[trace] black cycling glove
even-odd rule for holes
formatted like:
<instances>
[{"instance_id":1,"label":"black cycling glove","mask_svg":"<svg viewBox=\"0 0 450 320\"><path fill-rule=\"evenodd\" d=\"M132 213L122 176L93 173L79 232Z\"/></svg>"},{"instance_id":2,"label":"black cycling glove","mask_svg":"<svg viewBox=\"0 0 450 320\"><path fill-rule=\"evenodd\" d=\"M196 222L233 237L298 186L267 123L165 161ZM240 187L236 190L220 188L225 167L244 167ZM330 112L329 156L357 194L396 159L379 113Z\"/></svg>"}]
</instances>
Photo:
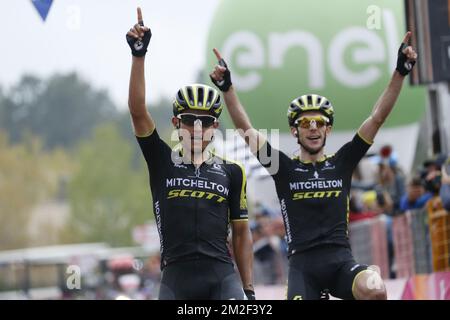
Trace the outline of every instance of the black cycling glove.
<instances>
[{"instance_id":1,"label":"black cycling glove","mask_svg":"<svg viewBox=\"0 0 450 320\"><path fill-rule=\"evenodd\" d=\"M398 56L396 70L403 76L405 76L409 74L413 67L416 61L411 61L407 59L407 55L402 51L409 45L402 43L398 51Z\"/></svg>"},{"instance_id":2,"label":"black cycling glove","mask_svg":"<svg viewBox=\"0 0 450 320\"><path fill-rule=\"evenodd\" d=\"M230 72L226 63L223 58L222 60L219 60L219 65L226 68L225 72L224 73L223 80L219 81L214 80L211 76L210 76L213 83L223 92L227 92L231 86L232 85L231 76Z\"/></svg>"},{"instance_id":3,"label":"black cycling glove","mask_svg":"<svg viewBox=\"0 0 450 320\"><path fill-rule=\"evenodd\" d=\"M250 289L244 289L244 292L247 298L247 300L256 300L255 294L254 290Z\"/></svg>"},{"instance_id":4,"label":"black cycling glove","mask_svg":"<svg viewBox=\"0 0 450 320\"><path fill-rule=\"evenodd\" d=\"M141 40L139 38L135 38L127 34L126 37L128 43L131 49L132 53L132 55L138 57L142 57L146 54L147 50L152 34L150 28L149 30L144 32L144 35ZM143 22L139 22L139 26L144 26Z\"/></svg>"}]
</instances>

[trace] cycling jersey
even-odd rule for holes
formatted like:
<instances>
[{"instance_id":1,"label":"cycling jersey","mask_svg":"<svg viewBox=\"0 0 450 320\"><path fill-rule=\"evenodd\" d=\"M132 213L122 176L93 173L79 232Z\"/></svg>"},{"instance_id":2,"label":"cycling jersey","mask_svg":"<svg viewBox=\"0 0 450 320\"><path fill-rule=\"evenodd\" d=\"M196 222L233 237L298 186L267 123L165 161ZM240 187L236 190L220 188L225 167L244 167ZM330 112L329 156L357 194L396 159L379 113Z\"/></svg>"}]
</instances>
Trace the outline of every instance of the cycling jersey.
<instances>
[{"instance_id":1,"label":"cycling jersey","mask_svg":"<svg viewBox=\"0 0 450 320\"><path fill-rule=\"evenodd\" d=\"M357 133L352 140L340 148L335 155L326 156L316 163L300 161L298 157L292 159L279 150L273 149L267 141L258 152L257 157L263 166L270 168L271 164L260 160L266 156L270 158L279 160L278 170L274 171L268 170L274 179L286 230L286 236L289 247L289 255L321 245L328 244L335 244L350 247L348 237L348 226L349 198L352 173L360 160L368 150L371 144L366 141Z\"/></svg>"},{"instance_id":2,"label":"cycling jersey","mask_svg":"<svg viewBox=\"0 0 450 320\"><path fill-rule=\"evenodd\" d=\"M175 261L184 261L208 256L225 262L232 263L227 244L227 239L230 220L248 220L246 197L246 179L243 167L236 163L225 160L210 152L208 160L196 167L191 163L184 163L181 150L173 151L159 136L155 129L152 134L146 137L136 137L147 164L154 207L154 213L160 239L161 261L161 268Z\"/></svg>"}]
</instances>

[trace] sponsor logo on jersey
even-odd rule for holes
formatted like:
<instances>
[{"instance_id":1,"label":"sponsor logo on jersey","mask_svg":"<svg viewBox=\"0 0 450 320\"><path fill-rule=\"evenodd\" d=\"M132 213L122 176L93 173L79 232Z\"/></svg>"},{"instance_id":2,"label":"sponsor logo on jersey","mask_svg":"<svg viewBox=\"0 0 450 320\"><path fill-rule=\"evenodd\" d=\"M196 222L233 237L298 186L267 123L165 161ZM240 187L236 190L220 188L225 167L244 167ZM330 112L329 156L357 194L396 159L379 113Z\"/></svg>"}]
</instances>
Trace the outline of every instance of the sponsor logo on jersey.
<instances>
[{"instance_id":1,"label":"sponsor logo on jersey","mask_svg":"<svg viewBox=\"0 0 450 320\"><path fill-rule=\"evenodd\" d=\"M167 199L180 198L195 198L200 199L213 200L217 202L217 203L221 203L225 201L227 199L224 197L219 195L212 192L195 190L187 189L174 189L169 191L167 195Z\"/></svg>"},{"instance_id":2,"label":"sponsor logo on jersey","mask_svg":"<svg viewBox=\"0 0 450 320\"><path fill-rule=\"evenodd\" d=\"M161 218L159 201L156 201L154 204L154 212L157 228L160 240L160 252L162 256L164 249L163 235L162 233Z\"/></svg>"},{"instance_id":3,"label":"sponsor logo on jersey","mask_svg":"<svg viewBox=\"0 0 450 320\"><path fill-rule=\"evenodd\" d=\"M293 182L289 183L290 190L293 191L300 190L321 189L337 188L341 188L343 187L343 183L342 179L337 179L339 180L326 180L299 182Z\"/></svg>"},{"instance_id":4,"label":"sponsor logo on jersey","mask_svg":"<svg viewBox=\"0 0 450 320\"><path fill-rule=\"evenodd\" d=\"M337 198L342 192L342 190L331 190L327 191L319 191L301 192L297 192L293 194L293 196L292 200L314 199L329 198Z\"/></svg>"},{"instance_id":5,"label":"sponsor logo on jersey","mask_svg":"<svg viewBox=\"0 0 450 320\"><path fill-rule=\"evenodd\" d=\"M225 196L228 196L229 192L228 188L218 183L207 181L194 179L184 178L166 178L166 187L179 187L196 188L211 191L215 191Z\"/></svg>"},{"instance_id":6,"label":"sponsor logo on jersey","mask_svg":"<svg viewBox=\"0 0 450 320\"><path fill-rule=\"evenodd\" d=\"M324 164L324 168L323 166L322 170L332 170L336 168L334 167L336 166L332 165L331 164L327 159Z\"/></svg>"},{"instance_id":7,"label":"sponsor logo on jersey","mask_svg":"<svg viewBox=\"0 0 450 320\"><path fill-rule=\"evenodd\" d=\"M214 163L211 167L211 168L207 170L207 172L217 174L226 177L226 174L220 164Z\"/></svg>"},{"instance_id":8,"label":"sponsor logo on jersey","mask_svg":"<svg viewBox=\"0 0 450 320\"><path fill-rule=\"evenodd\" d=\"M315 170L313 176L313 178L310 178L308 179L309 181L314 180L325 180L325 178L320 178L319 176L319 172L318 174L317 170Z\"/></svg>"},{"instance_id":9,"label":"sponsor logo on jersey","mask_svg":"<svg viewBox=\"0 0 450 320\"><path fill-rule=\"evenodd\" d=\"M282 215L285 223L286 235L286 239L288 244L291 243L292 239L291 230L288 216L287 207L285 199L281 199L280 203Z\"/></svg>"}]
</instances>

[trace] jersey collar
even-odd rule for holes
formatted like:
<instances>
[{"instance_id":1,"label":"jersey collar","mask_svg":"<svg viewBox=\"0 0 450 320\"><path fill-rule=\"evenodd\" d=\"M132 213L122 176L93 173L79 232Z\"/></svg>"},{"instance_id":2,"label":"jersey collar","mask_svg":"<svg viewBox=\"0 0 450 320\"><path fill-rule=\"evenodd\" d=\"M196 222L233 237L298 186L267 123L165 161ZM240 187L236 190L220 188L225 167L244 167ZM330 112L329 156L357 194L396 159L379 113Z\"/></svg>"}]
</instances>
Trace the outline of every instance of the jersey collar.
<instances>
[{"instance_id":1,"label":"jersey collar","mask_svg":"<svg viewBox=\"0 0 450 320\"><path fill-rule=\"evenodd\" d=\"M330 155L324 155L323 157L316 161L316 163L321 163L331 158L334 154ZM313 162L309 160L307 161L302 161L299 156L296 156L291 159L296 160L303 164L312 164Z\"/></svg>"}]
</instances>

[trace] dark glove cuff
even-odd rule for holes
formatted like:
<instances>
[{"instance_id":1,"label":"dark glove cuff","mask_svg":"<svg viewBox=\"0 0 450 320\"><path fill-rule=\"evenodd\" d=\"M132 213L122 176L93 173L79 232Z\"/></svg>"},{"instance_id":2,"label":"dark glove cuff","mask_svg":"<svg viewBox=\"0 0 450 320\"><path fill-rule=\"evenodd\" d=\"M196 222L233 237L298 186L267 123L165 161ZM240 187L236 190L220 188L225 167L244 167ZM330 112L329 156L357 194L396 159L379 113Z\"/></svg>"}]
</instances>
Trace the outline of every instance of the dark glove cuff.
<instances>
[{"instance_id":1,"label":"dark glove cuff","mask_svg":"<svg viewBox=\"0 0 450 320\"><path fill-rule=\"evenodd\" d=\"M138 57L142 57L146 55L147 50L152 34L150 30L144 32L144 37L140 40L135 38L127 35L126 38L129 45L131 49L132 55Z\"/></svg>"},{"instance_id":2,"label":"dark glove cuff","mask_svg":"<svg viewBox=\"0 0 450 320\"><path fill-rule=\"evenodd\" d=\"M219 61L219 65L226 68L225 72L224 73L223 80L221 81L217 81L215 80L211 77L212 82L218 87L220 91L225 92L227 92L232 85L231 76L231 74L225 61L224 62L224 58Z\"/></svg>"},{"instance_id":3,"label":"dark glove cuff","mask_svg":"<svg viewBox=\"0 0 450 320\"><path fill-rule=\"evenodd\" d=\"M402 43L398 51L398 56L396 70L403 76L405 76L409 74L413 67L415 63L415 61L409 61L407 58L406 54L403 53L403 51L407 46L407 44L403 43Z\"/></svg>"},{"instance_id":4,"label":"dark glove cuff","mask_svg":"<svg viewBox=\"0 0 450 320\"><path fill-rule=\"evenodd\" d=\"M255 294L254 290L250 289L244 289L244 292L247 297L248 300L255 300L256 298L255 299Z\"/></svg>"}]
</instances>

